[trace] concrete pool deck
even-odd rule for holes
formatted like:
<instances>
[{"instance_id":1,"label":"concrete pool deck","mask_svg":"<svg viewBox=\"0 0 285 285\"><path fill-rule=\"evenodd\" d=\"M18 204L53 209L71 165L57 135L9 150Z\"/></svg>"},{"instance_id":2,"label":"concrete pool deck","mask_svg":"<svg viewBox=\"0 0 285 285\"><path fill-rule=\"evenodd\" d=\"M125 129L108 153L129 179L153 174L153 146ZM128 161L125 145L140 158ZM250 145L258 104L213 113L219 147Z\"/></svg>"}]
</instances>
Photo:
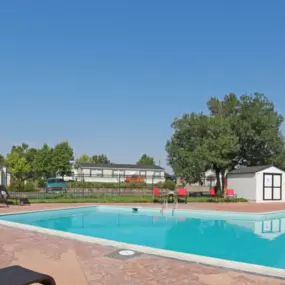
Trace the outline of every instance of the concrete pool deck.
<instances>
[{"instance_id":1,"label":"concrete pool deck","mask_svg":"<svg viewBox=\"0 0 285 285\"><path fill-rule=\"evenodd\" d=\"M178 209L199 210L204 210L225 211L234 212L257 213L261 213L279 211L285 211L285 203L281 202L274 203L191 203L185 204L183 203L179 204ZM8 207L0 203L0 214L10 213L15 212L21 212L39 210L53 209L58 208L94 205L102 205L129 206L157 208L161 208L161 204L155 203L97 203L56 203L46 204L33 204L30 206L26 206L12 205ZM172 205L169 204L168 208L171 209Z\"/></svg>"},{"instance_id":2,"label":"concrete pool deck","mask_svg":"<svg viewBox=\"0 0 285 285\"><path fill-rule=\"evenodd\" d=\"M0 268L12 265L18 264L31 269L47 273L53 275L59 285L70 284L89 284L93 285L98 284L138 285L151 284L156 285L165 284L193 284L197 285L218 284L281 284L285 285L285 280L271 278L223 269L220 269L182 261L150 255L142 254L134 258L127 260L121 260L115 259L105 256L115 250L115 248L94 244L86 243L54 236L47 235L3 226L0 226ZM210 204L213 208L207 208L207 210L216 210L217 206L222 210L236 211L249 212L256 212L279 211L285 206L278 203L277 207L269 207L264 204L260 204L266 210L262 211L253 204L244 204L242 208L237 204L233 208L231 204L225 205L220 204L216 205ZM79 206L86 206L86 204L40 204L28 206L12 206L8 208L0 207L0 213L6 213L39 210ZM185 205L181 205L180 208L197 209L202 209L206 205L189 204ZM152 204L143 204L140 206L155 206ZM129 207L135 204L128 204Z\"/></svg>"}]
</instances>

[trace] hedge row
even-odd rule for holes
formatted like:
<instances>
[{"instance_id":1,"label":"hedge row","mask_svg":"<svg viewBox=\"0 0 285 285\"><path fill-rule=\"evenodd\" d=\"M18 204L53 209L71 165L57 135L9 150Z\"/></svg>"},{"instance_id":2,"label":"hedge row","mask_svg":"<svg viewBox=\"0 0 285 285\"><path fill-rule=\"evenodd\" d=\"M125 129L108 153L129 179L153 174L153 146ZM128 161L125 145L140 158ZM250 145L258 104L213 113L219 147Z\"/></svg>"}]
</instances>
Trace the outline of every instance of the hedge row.
<instances>
[{"instance_id":1,"label":"hedge row","mask_svg":"<svg viewBox=\"0 0 285 285\"><path fill-rule=\"evenodd\" d=\"M119 183L114 183L94 182L86 182L78 181L76 182L68 182L68 188L107 188L112 189L112 188L116 189L120 188L135 189L150 189L153 187L157 187L163 189L175 190L175 182L171 181L166 181L163 183L159 183L154 185L143 183L138 184L132 183L123 183L125 182Z\"/></svg>"},{"instance_id":2,"label":"hedge row","mask_svg":"<svg viewBox=\"0 0 285 285\"><path fill-rule=\"evenodd\" d=\"M104 196L82 197L83 198L78 197L74 197L71 195L53 195L53 197L39 198L30 199L31 203L148 203L152 202L157 203L162 202L150 196L149 197L143 196ZM243 202L247 202L247 200L242 198L235 199L227 198L221 198L215 199L217 198L197 197L192 197L188 199L188 203L230 203ZM183 199L179 200L180 203L184 203L186 201ZM15 200L11 200L10 203L13 204Z\"/></svg>"},{"instance_id":3,"label":"hedge row","mask_svg":"<svg viewBox=\"0 0 285 285\"><path fill-rule=\"evenodd\" d=\"M164 183L160 183L153 185L143 183L139 184L121 183L113 183L93 182L82 182L78 181L78 182L67 182L68 188L97 188L116 189L120 188L125 189L152 189L152 187L157 187L161 189L175 190L175 182L171 181L165 181ZM21 181L14 181L11 185L7 187L8 191L11 192L34 192L39 191L39 189L43 187L37 182L29 182L25 183Z\"/></svg>"}]
</instances>

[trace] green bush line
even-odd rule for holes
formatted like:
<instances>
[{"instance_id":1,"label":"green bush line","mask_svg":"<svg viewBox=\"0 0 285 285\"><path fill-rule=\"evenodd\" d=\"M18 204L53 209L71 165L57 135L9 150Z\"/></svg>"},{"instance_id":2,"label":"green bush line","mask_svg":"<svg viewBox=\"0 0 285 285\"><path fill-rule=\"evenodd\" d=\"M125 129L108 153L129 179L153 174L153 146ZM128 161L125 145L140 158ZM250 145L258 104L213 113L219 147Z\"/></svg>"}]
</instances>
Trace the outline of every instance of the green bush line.
<instances>
[{"instance_id":1,"label":"green bush line","mask_svg":"<svg viewBox=\"0 0 285 285\"><path fill-rule=\"evenodd\" d=\"M150 190L154 187L159 187L157 188L163 189L174 190L175 188L175 182L167 180L163 183L154 184L154 185L143 183L139 184L129 183L123 183L125 182L120 183L86 182L67 182L68 189L69 188L92 188L99 189L97 188L106 189L150 189ZM9 192L37 192L41 187L42 189L42 185L39 185L35 182L29 182L25 184L23 182L19 181L15 181L9 186L7 188Z\"/></svg>"},{"instance_id":2,"label":"green bush line","mask_svg":"<svg viewBox=\"0 0 285 285\"><path fill-rule=\"evenodd\" d=\"M132 183L123 183L125 182L118 183L88 182L67 182L68 188L108 188L112 189L112 188L116 189L120 188L133 189L152 189L152 187L157 187L163 189L175 190L175 182L167 180L163 183L153 184L154 185L143 183L138 184Z\"/></svg>"},{"instance_id":3,"label":"green bush line","mask_svg":"<svg viewBox=\"0 0 285 285\"><path fill-rule=\"evenodd\" d=\"M70 197L57 196L59 197L46 198L40 199L34 198L30 199L30 203L159 203L160 201L150 196L149 197L145 196L111 196L89 197L81 197L83 198L68 196ZM196 198L188 198L187 201L189 203L228 203L243 202L247 202L247 200L242 198L233 199L229 198L215 198L200 197ZM180 204L186 201L183 199L179 199ZM10 203L14 203L14 200L10 200Z\"/></svg>"}]
</instances>

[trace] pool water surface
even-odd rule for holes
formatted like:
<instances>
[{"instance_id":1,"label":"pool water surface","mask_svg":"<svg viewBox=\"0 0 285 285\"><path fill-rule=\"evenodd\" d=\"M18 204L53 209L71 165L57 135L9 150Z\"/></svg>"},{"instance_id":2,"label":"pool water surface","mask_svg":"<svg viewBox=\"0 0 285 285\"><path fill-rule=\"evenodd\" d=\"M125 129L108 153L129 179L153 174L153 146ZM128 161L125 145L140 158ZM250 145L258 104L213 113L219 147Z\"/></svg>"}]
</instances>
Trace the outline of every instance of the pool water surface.
<instances>
[{"instance_id":1,"label":"pool water surface","mask_svg":"<svg viewBox=\"0 0 285 285\"><path fill-rule=\"evenodd\" d=\"M259 220L249 219L228 219L226 214L221 218L197 217L193 218L181 216L164 216L159 211L139 212L133 213L130 208L123 211L110 210L97 207L81 208L8 215L0 216L0 220L8 221L88 236L162 249L222 259L285 269L285 215L276 218Z\"/></svg>"}]
</instances>

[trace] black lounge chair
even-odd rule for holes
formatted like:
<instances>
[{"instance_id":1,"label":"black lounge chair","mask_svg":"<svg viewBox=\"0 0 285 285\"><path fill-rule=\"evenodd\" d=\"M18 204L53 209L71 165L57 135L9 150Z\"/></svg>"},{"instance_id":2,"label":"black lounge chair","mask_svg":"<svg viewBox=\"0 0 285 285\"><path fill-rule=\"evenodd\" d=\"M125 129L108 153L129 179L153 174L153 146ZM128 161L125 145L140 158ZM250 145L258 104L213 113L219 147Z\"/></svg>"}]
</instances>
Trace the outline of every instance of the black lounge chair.
<instances>
[{"instance_id":1,"label":"black lounge chair","mask_svg":"<svg viewBox=\"0 0 285 285\"><path fill-rule=\"evenodd\" d=\"M2 199L6 201L6 205L8 206L8 202L7 199L12 199L16 200L16 204L18 204L18 200L19 200L19 204L22 205L30 205L30 202L28 198L24 198L12 197L11 196L8 192L5 186L4 185L0 185L0 200L1 203L1 196L2 198ZM6 195L2 195L1 193L4 192L5 194Z\"/></svg>"},{"instance_id":2,"label":"black lounge chair","mask_svg":"<svg viewBox=\"0 0 285 285\"><path fill-rule=\"evenodd\" d=\"M8 207L8 203L7 198L8 200L9 195L6 190L6 188L2 185L0 185L0 204L3 203L1 204L6 204L7 208Z\"/></svg>"},{"instance_id":3,"label":"black lounge chair","mask_svg":"<svg viewBox=\"0 0 285 285\"><path fill-rule=\"evenodd\" d=\"M35 284L52 285L56 285L55 280L50 276L46 274L39 273L22 267L20 266L13 266L1 269L0 270L0 284L3 285L26 285Z\"/></svg>"}]
</instances>

